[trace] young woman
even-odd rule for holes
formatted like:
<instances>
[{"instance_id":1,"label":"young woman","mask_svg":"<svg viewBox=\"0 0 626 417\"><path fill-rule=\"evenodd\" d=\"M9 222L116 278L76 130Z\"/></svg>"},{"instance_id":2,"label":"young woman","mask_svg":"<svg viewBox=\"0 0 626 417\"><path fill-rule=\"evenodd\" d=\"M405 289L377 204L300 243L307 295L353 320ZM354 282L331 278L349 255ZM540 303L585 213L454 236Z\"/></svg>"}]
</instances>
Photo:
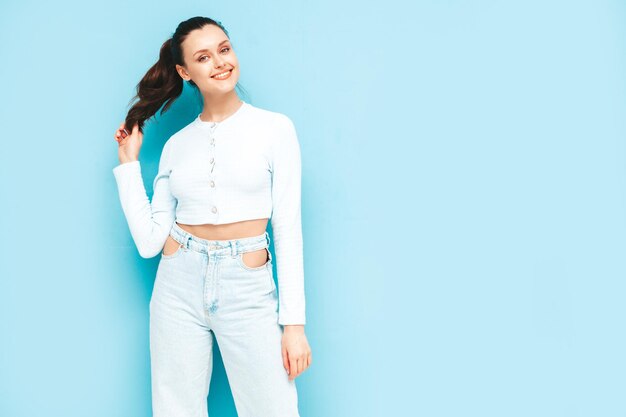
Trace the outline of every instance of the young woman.
<instances>
[{"instance_id":1,"label":"young woman","mask_svg":"<svg viewBox=\"0 0 626 417\"><path fill-rule=\"evenodd\" d=\"M220 22L204 17L195 17L179 24L174 34L161 47L159 60L145 75L138 85L138 99L114 136L118 144L120 164L113 168L122 207L133 239L141 256L147 258L161 254L150 304L150 342L153 412L155 417L206 417L208 393L212 370L212 332L219 346L239 417L299 417L295 378L311 365L311 350L304 332L305 314L301 212L301 162L299 145L294 125L286 115L257 107L239 99L234 89L240 74L239 64L227 32ZM203 109L196 119L170 137L163 145L151 203L145 191L138 158L143 138L142 125L164 105L164 112L181 93L186 80L203 95ZM267 224L271 217L277 261L278 289L274 281Z\"/></svg>"}]
</instances>

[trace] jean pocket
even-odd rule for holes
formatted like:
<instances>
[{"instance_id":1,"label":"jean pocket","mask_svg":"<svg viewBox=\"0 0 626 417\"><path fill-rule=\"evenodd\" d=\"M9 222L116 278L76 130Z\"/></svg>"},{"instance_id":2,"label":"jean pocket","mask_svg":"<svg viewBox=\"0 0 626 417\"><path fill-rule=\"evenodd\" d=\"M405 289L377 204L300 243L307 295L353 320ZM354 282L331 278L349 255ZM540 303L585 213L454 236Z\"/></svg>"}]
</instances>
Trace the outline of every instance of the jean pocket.
<instances>
[{"instance_id":1,"label":"jean pocket","mask_svg":"<svg viewBox=\"0 0 626 417\"><path fill-rule=\"evenodd\" d=\"M270 284L271 292L273 292L277 289L276 284L274 280L274 276L271 258L271 255L268 264L268 273Z\"/></svg>"},{"instance_id":2,"label":"jean pocket","mask_svg":"<svg viewBox=\"0 0 626 417\"><path fill-rule=\"evenodd\" d=\"M245 253L248 253L257 251L260 249L257 249L250 251L240 253L236 258L239 266L248 271L261 271L266 269L271 266L272 257L270 252L268 248L263 248L266 252L266 262L259 266L253 267L245 264L243 257Z\"/></svg>"},{"instance_id":3,"label":"jean pocket","mask_svg":"<svg viewBox=\"0 0 626 417\"><path fill-rule=\"evenodd\" d=\"M165 243L164 247L161 251L161 259L172 259L178 257L185 249L182 244L173 239L170 235L168 238ZM177 243L178 246L176 248L174 252L171 252L167 254L163 252L167 250L168 252L172 250L172 246L173 246L171 243L172 241Z\"/></svg>"}]
</instances>

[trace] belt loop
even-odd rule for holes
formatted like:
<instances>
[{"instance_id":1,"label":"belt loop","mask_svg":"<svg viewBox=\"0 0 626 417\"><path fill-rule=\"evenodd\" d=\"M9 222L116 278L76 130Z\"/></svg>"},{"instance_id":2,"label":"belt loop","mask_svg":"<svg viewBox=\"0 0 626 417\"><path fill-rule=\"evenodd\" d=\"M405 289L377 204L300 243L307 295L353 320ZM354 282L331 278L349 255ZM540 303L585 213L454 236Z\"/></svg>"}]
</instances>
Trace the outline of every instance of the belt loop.
<instances>
[{"instance_id":1,"label":"belt loop","mask_svg":"<svg viewBox=\"0 0 626 417\"><path fill-rule=\"evenodd\" d=\"M191 236L187 236L187 238L185 242L186 249L189 249L189 243L191 239Z\"/></svg>"},{"instance_id":2,"label":"belt loop","mask_svg":"<svg viewBox=\"0 0 626 417\"><path fill-rule=\"evenodd\" d=\"M231 248L231 256L234 257L237 255L237 243L239 243L235 240L231 240L229 243Z\"/></svg>"}]
</instances>

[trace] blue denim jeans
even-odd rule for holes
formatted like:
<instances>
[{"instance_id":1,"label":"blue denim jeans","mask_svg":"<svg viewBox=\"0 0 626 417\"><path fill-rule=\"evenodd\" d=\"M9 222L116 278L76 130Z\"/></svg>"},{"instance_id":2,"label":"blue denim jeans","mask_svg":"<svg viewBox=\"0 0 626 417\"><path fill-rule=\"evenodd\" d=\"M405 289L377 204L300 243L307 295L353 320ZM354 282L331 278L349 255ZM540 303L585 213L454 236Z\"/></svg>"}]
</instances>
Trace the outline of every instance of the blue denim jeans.
<instances>
[{"instance_id":1,"label":"blue denim jeans","mask_svg":"<svg viewBox=\"0 0 626 417\"><path fill-rule=\"evenodd\" d=\"M299 417L295 380L290 381L283 365L281 350L282 327L278 322L278 296L273 276L272 259L269 249L270 238L267 232L258 236L232 240L205 240L190 234L174 223L170 234L181 246L171 255L161 255L150 303L150 352L153 417L208 417L207 400L212 372L213 352L213 333L218 344L239 417ZM269 261L261 267L248 267L242 260L242 253L268 248Z\"/></svg>"}]
</instances>

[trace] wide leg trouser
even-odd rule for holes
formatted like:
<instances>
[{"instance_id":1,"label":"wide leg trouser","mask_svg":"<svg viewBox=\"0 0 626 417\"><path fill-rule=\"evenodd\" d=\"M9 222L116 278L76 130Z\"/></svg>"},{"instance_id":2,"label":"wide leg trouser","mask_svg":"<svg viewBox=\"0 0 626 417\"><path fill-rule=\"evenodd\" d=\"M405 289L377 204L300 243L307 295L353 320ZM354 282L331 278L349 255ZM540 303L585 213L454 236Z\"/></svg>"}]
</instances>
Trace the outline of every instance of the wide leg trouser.
<instances>
[{"instance_id":1,"label":"wide leg trouser","mask_svg":"<svg viewBox=\"0 0 626 417\"><path fill-rule=\"evenodd\" d=\"M281 348L282 328L278 323L278 297L273 275L271 253L266 264L253 269L242 262L242 253L269 247L268 233L254 237L225 241L216 240L208 241L192 236L175 224L170 234L182 244L174 254L161 256L150 304L150 349L153 417L208 417L207 400L212 370L213 352L212 331L218 344L239 417L299 417L295 380L290 381L282 362Z\"/></svg>"}]
</instances>

